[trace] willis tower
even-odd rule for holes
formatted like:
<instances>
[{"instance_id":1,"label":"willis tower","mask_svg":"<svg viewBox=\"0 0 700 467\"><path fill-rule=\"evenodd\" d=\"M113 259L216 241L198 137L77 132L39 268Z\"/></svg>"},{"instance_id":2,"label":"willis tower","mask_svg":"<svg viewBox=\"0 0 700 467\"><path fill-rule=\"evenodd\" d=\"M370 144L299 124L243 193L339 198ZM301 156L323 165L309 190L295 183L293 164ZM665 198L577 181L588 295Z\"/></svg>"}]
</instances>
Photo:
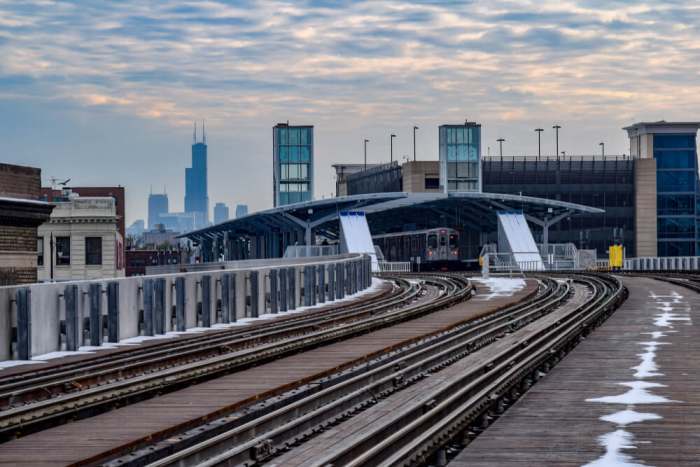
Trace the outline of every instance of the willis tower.
<instances>
[{"instance_id":1,"label":"willis tower","mask_svg":"<svg viewBox=\"0 0 700 467\"><path fill-rule=\"evenodd\" d=\"M197 143L197 130L195 121L192 150L192 162L190 168L186 168L185 193L185 212L193 214L194 228L199 229L208 226L209 222L209 207L207 173L207 149L205 128L203 122L202 127L202 141Z\"/></svg>"}]
</instances>

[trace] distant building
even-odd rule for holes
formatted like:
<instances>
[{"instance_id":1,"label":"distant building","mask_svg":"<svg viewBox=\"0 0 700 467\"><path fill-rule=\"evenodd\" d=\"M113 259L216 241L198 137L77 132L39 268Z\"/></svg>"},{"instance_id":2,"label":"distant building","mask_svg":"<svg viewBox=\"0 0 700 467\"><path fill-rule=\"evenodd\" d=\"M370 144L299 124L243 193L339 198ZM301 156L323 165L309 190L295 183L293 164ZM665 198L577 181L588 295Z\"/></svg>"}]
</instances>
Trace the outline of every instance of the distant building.
<instances>
[{"instance_id":1,"label":"distant building","mask_svg":"<svg viewBox=\"0 0 700 467\"><path fill-rule=\"evenodd\" d=\"M131 224L126 230L127 236L136 237L140 237L144 233L145 229L145 223L143 219L138 219Z\"/></svg>"},{"instance_id":2,"label":"distant building","mask_svg":"<svg viewBox=\"0 0 700 467\"><path fill-rule=\"evenodd\" d=\"M125 191L124 187L118 186L108 186L104 187L70 187L70 192L82 197L110 197L114 199L116 211L117 225L119 233L122 239L126 239L126 229L125 225L126 219L125 213L126 209L125 202ZM59 201L65 201L62 190L57 190L47 187L42 187L42 198L48 202ZM120 261L123 265L124 260L123 255Z\"/></svg>"},{"instance_id":3,"label":"distant building","mask_svg":"<svg viewBox=\"0 0 700 467\"><path fill-rule=\"evenodd\" d=\"M167 194L156 194L150 193L148 200L148 229L154 229L156 225L162 223L161 218L162 215L168 214L169 210L169 203Z\"/></svg>"},{"instance_id":4,"label":"distant building","mask_svg":"<svg viewBox=\"0 0 700 467\"><path fill-rule=\"evenodd\" d=\"M278 206L312 200L314 186L313 163L314 159L313 148L313 126L292 126L287 123L279 123L273 129L273 184L274 206Z\"/></svg>"},{"instance_id":5,"label":"distant building","mask_svg":"<svg viewBox=\"0 0 700 467\"><path fill-rule=\"evenodd\" d=\"M225 204L220 202L215 204L214 211L214 223L217 224L229 220L229 207Z\"/></svg>"},{"instance_id":6,"label":"distant building","mask_svg":"<svg viewBox=\"0 0 700 467\"><path fill-rule=\"evenodd\" d=\"M248 208L247 204L239 204L236 206L236 210L235 212L236 218L239 218L244 216L248 214Z\"/></svg>"},{"instance_id":7,"label":"distant building","mask_svg":"<svg viewBox=\"0 0 700 467\"><path fill-rule=\"evenodd\" d=\"M63 191L62 201L55 201L55 207L48 222L41 225L38 230L39 244L39 259L38 280L43 281L55 280L59 281L93 279L124 276L124 251L123 240L119 231L114 197L81 197L67 189Z\"/></svg>"},{"instance_id":8,"label":"distant building","mask_svg":"<svg viewBox=\"0 0 700 467\"><path fill-rule=\"evenodd\" d=\"M443 192L476 192L481 191L481 171L480 167L481 153L481 125L474 122L465 122L464 124L450 125L440 125L439 130L440 187Z\"/></svg>"},{"instance_id":9,"label":"distant building","mask_svg":"<svg viewBox=\"0 0 700 467\"><path fill-rule=\"evenodd\" d=\"M126 276L146 275L146 267L152 266L171 265L182 264L182 253L177 250L160 250L151 249L147 250L130 250L126 251Z\"/></svg>"},{"instance_id":10,"label":"distant building","mask_svg":"<svg viewBox=\"0 0 700 467\"><path fill-rule=\"evenodd\" d=\"M349 176L359 173L377 166L380 164L363 164L349 163L347 164L333 164L332 166L336 173L336 196L345 196L349 194L347 190L347 181Z\"/></svg>"},{"instance_id":11,"label":"distant building","mask_svg":"<svg viewBox=\"0 0 700 467\"><path fill-rule=\"evenodd\" d=\"M41 192L41 170L37 168L5 164L0 164L0 285L11 285L37 282L37 266L43 258L42 244L37 239L38 226L49 219L53 205L39 200Z\"/></svg>"},{"instance_id":12,"label":"distant building","mask_svg":"<svg viewBox=\"0 0 700 467\"><path fill-rule=\"evenodd\" d=\"M178 245L179 241L176 237L180 233L165 228L164 224L157 224L155 229L147 230L143 235L143 245L146 247L173 247Z\"/></svg>"},{"instance_id":13,"label":"distant building","mask_svg":"<svg viewBox=\"0 0 700 467\"><path fill-rule=\"evenodd\" d=\"M195 125L192 149L192 163L190 168L186 168L185 191L185 212L193 214L195 221L195 229L206 227L209 223L209 205L208 192L207 169L207 149L205 129L203 124L202 132L203 134L201 142L197 142L196 127L196 122Z\"/></svg>"},{"instance_id":14,"label":"distant building","mask_svg":"<svg viewBox=\"0 0 700 467\"><path fill-rule=\"evenodd\" d=\"M161 216L161 224L167 229L179 233L186 233L195 230L196 220L195 213L184 213L169 213Z\"/></svg>"},{"instance_id":15,"label":"distant building","mask_svg":"<svg viewBox=\"0 0 700 467\"><path fill-rule=\"evenodd\" d=\"M698 227L700 208L698 201L700 190L698 175L697 142L696 137L700 122L660 122L640 122L624 128L629 134L631 156L637 158L638 169L635 175L635 182L644 189L637 189L635 193L635 221L638 238L637 256L695 256L700 254L700 231Z\"/></svg>"}]
</instances>

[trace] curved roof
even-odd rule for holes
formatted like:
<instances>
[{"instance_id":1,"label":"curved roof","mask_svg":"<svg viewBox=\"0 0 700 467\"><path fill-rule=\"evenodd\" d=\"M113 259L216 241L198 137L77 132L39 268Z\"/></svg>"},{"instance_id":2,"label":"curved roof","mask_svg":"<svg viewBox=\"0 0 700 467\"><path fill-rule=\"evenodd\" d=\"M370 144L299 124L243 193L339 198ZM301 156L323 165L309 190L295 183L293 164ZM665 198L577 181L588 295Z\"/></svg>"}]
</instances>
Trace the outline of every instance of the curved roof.
<instances>
[{"instance_id":1,"label":"curved roof","mask_svg":"<svg viewBox=\"0 0 700 467\"><path fill-rule=\"evenodd\" d=\"M496 224L495 210L521 210L531 218L541 219L586 213L591 214L604 213L603 209L554 200L508 194L469 192L423 193L391 192L345 196L291 204L254 213L182 235L181 237L197 240L219 236L226 232L235 235L258 235L275 230L284 231L310 227L333 238L337 235L339 212L349 210L364 210L374 234L401 230L408 225L428 225L435 222L444 221L446 217L471 225L476 229L494 229Z\"/></svg>"}]
</instances>

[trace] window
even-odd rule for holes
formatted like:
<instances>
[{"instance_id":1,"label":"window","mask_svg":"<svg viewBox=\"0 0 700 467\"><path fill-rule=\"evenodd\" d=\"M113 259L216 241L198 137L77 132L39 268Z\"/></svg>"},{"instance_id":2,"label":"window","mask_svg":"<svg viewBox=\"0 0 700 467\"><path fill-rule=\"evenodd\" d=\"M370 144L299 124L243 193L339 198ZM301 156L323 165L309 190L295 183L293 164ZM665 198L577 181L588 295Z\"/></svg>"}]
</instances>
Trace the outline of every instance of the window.
<instances>
[{"instance_id":1,"label":"window","mask_svg":"<svg viewBox=\"0 0 700 467\"><path fill-rule=\"evenodd\" d=\"M433 234L432 234L428 236L428 247L431 249L436 249L437 247L437 235Z\"/></svg>"},{"instance_id":2,"label":"window","mask_svg":"<svg viewBox=\"0 0 700 467\"><path fill-rule=\"evenodd\" d=\"M58 266L71 264L71 252L70 237L55 237L56 257L56 265Z\"/></svg>"},{"instance_id":3,"label":"window","mask_svg":"<svg viewBox=\"0 0 700 467\"><path fill-rule=\"evenodd\" d=\"M102 265L102 237L85 237L86 265Z\"/></svg>"},{"instance_id":4,"label":"window","mask_svg":"<svg viewBox=\"0 0 700 467\"><path fill-rule=\"evenodd\" d=\"M424 188L427 189L439 189L439 178L431 177L426 177L425 179L425 183Z\"/></svg>"},{"instance_id":5,"label":"window","mask_svg":"<svg viewBox=\"0 0 700 467\"><path fill-rule=\"evenodd\" d=\"M695 135L691 134L654 134L654 149L661 148L693 149L695 148Z\"/></svg>"},{"instance_id":6,"label":"window","mask_svg":"<svg viewBox=\"0 0 700 467\"><path fill-rule=\"evenodd\" d=\"M695 192L695 177L696 175L694 171L659 171L657 174L657 192Z\"/></svg>"},{"instance_id":7,"label":"window","mask_svg":"<svg viewBox=\"0 0 700 467\"><path fill-rule=\"evenodd\" d=\"M37 266L43 266L44 264L44 238L42 237L37 237Z\"/></svg>"},{"instance_id":8,"label":"window","mask_svg":"<svg viewBox=\"0 0 700 467\"><path fill-rule=\"evenodd\" d=\"M695 152L691 150L654 150L654 156L657 162L657 167L660 169L691 169L695 168Z\"/></svg>"}]
</instances>

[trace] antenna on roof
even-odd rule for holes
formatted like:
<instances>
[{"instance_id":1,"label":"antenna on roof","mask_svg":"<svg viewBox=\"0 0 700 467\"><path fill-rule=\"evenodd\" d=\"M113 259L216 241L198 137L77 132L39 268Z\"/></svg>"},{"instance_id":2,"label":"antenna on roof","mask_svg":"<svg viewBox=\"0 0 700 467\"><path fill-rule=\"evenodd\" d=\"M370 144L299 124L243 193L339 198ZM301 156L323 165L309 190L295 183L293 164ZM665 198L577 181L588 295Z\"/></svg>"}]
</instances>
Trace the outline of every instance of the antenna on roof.
<instances>
[{"instance_id":1,"label":"antenna on roof","mask_svg":"<svg viewBox=\"0 0 700 467\"><path fill-rule=\"evenodd\" d=\"M206 139L205 126L204 119L202 125L203 140L203 144L206 144Z\"/></svg>"},{"instance_id":2,"label":"antenna on roof","mask_svg":"<svg viewBox=\"0 0 700 467\"><path fill-rule=\"evenodd\" d=\"M193 144L196 144L197 140L196 142L196 135L197 131L196 126L196 120L194 123Z\"/></svg>"}]
</instances>

